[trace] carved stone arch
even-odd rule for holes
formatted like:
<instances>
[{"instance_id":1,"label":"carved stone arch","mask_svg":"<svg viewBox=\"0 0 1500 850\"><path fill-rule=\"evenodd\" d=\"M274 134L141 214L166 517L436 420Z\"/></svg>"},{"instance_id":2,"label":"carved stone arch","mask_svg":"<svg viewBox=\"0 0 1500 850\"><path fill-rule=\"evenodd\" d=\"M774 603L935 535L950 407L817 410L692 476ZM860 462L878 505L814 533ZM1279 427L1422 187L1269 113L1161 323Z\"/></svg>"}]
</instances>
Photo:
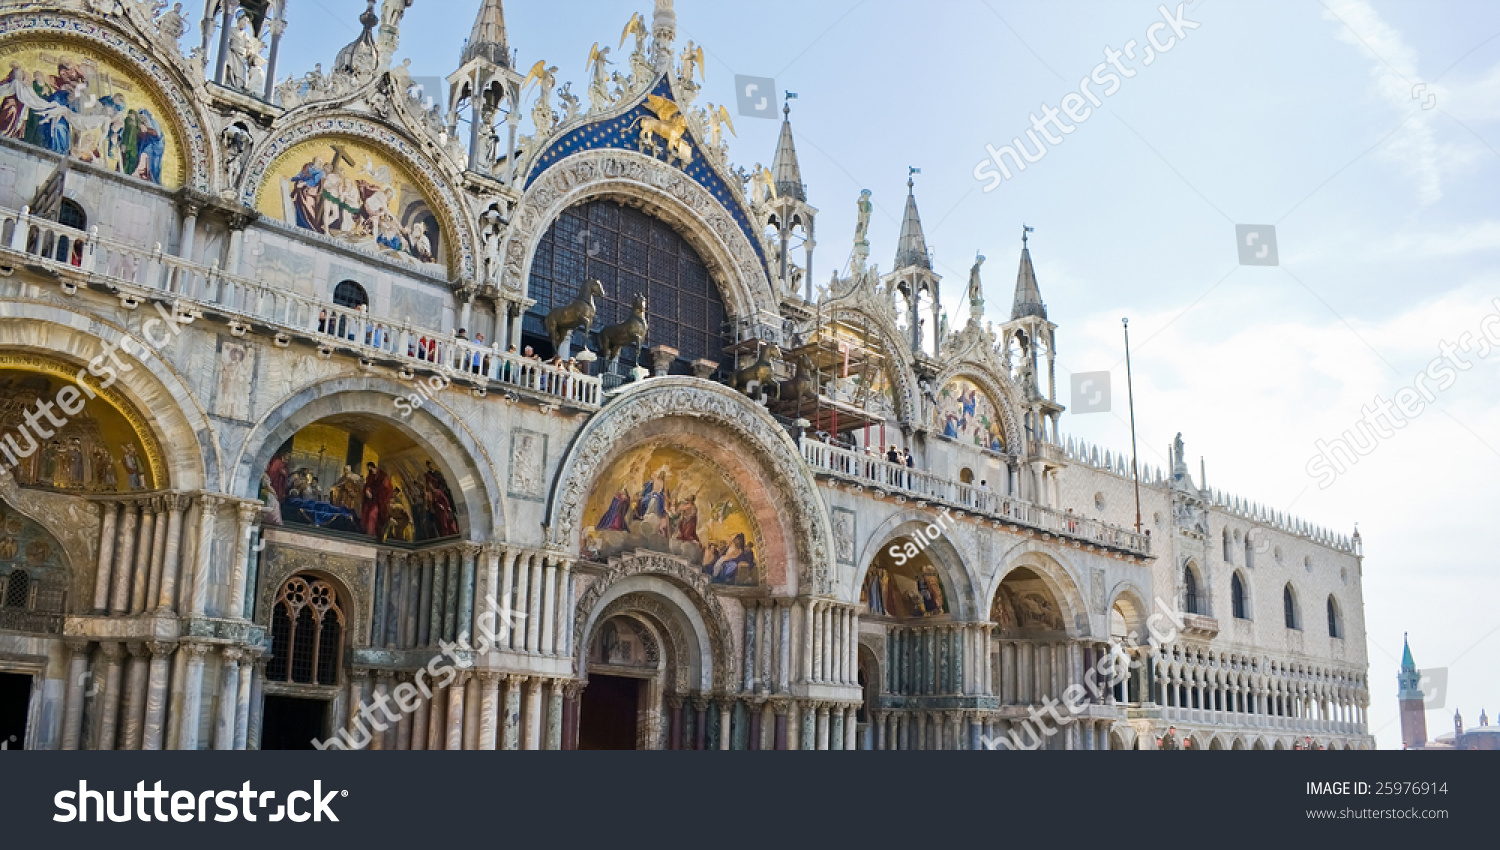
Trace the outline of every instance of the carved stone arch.
<instances>
[{"instance_id":1,"label":"carved stone arch","mask_svg":"<svg viewBox=\"0 0 1500 850\"><path fill-rule=\"evenodd\" d=\"M1017 413L1023 406L1020 395L1014 386L989 364L970 358L951 363L935 378L933 390L938 393L952 381L961 378L971 381L988 395L1000 410L1006 437L1006 449L1013 453L1020 453L1020 448L1024 445L1025 433ZM925 426L932 427L931 422L921 422Z\"/></svg>"},{"instance_id":2,"label":"carved stone arch","mask_svg":"<svg viewBox=\"0 0 1500 850\"><path fill-rule=\"evenodd\" d=\"M316 551L296 546L281 544L267 549L257 580L256 598L257 622L270 630L272 623L275 599L287 582L296 575L311 575L332 585L345 616L344 641L346 647L368 645L372 623L370 603L374 585L374 562L355 559L324 551ZM347 667L341 660L340 669L345 671Z\"/></svg>"},{"instance_id":3,"label":"carved stone arch","mask_svg":"<svg viewBox=\"0 0 1500 850\"><path fill-rule=\"evenodd\" d=\"M1148 621L1151 611L1150 604L1146 601L1149 597L1132 581L1127 580L1117 583L1108 595L1108 604L1105 612L1106 616L1111 616L1116 604L1124 601L1133 609L1134 619L1126 616L1127 635L1134 631L1137 644L1145 643L1148 638Z\"/></svg>"},{"instance_id":4,"label":"carved stone arch","mask_svg":"<svg viewBox=\"0 0 1500 850\"><path fill-rule=\"evenodd\" d=\"M101 520L99 507L76 497L42 491L28 491L23 494L8 467L0 463L0 500L3 506L37 523L59 546L61 561L67 577L67 613L84 614L92 601L93 565L96 561Z\"/></svg>"},{"instance_id":5,"label":"carved stone arch","mask_svg":"<svg viewBox=\"0 0 1500 850\"><path fill-rule=\"evenodd\" d=\"M462 196L463 176L428 139L416 144L407 134L369 115L347 111L326 111L327 104L315 104L324 108L305 107L286 116L250 153L239 190L239 200L247 207L254 208L263 184L272 165L291 148L322 137L352 137L366 141L382 150L411 171L432 203L433 211L452 236L447 265L450 279L476 280L476 224ZM291 226L269 221L270 226L286 228ZM314 235L304 231L296 231L301 235Z\"/></svg>"},{"instance_id":6,"label":"carved stone arch","mask_svg":"<svg viewBox=\"0 0 1500 850\"><path fill-rule=\"evenodd\" d=\"M648 609L665 622L677 622L674 640L681 640L677 650L696 649L697 678L693 680L694 664L677 664L679 671L686 671L687 679L679 691L697 690L705 692L733 693L737 680L737 658L731 624L708 578L686 561L666 554L639 553L611 562L608 571L593 582L577 599L574 616L574 673L580 677L586 674L588 649L595 626L605 620L615 600L650 595L657 603ZM629 603L639 610L642 602Z\"/></svg>"},{"instance_id":7,"label":"carved stone arch","mask_svg":"<svg viewBox=\"0 0 1500 850\"><path fill-rule=\"evenodd\" d=\"M529 274L538 245L554 221L567 209L591 200L615 199L641 208L675 228L702 258L721 289L727 310L738 320L765 315L767 323L780 328L779 301L751 242L719 200L692 178L658 160L630 150L602 149L572 155L543 172L527 189L515 212L501 249L503 267L502 288L524 294L529 288Z\"/></svg>"},{"instance_id":8,"label":"carved stone arch","mask_svg":"<svg viewBox=\"0 0 1500 850\"><path fill-rule=\"evenodd\" d=\"M184 156L184 185L206 193L214 191L214 176L220 173L221 159L213 138L215 125L203 105L210 102L204 83L194 79L185 60L179 53L162 50L147 37L127 31L124 21L105 23L68 13L39 15L35 8L23 8L14 12L0 14L0 37L6 47L27 37L54 42L74 40L117 57L122 67L133 68L153 86L173 113L165 117L175 124Z\"/></svg>"},{"instance_id":9,"label":"carved stone arch","mask_svg":"<svg viewBox=\"0 0 1500 850\"><path fill-rule=\"evenodd\" d=\"M664 432L673 419L693 427L705 426L721 434L735 451L747 450L755 473L776 490L781 502L766 508L775 512L778 531L791 540L780 548L788 562L786 595L828 595L833 591L830 563L832 532L827 509L795 443L767 411L726 386L693 378L665 377L631 384L577 432L558 471L548 504L546 525L549 544L562 551L577 552L585 505L596 476L602 474L616 457L637 445L653 427Z\"/></svg>"},{"instance_id":10,"label":"carved stone arch","mask_svg":"<svg viewBox=\"0 0 1500 850\"><path fill-rule=\"evenodd\" d=\"M21 369L27 356L57 364L66 363L84 371L111 344L129 370L113 368L116 379L108 391L116 394L132 409L125 414L142 420L138 425L154 434L160 457L148 457L149 462L166 473L158 489L215 490L221 485L219 448L212 439L214 430L188 383L165 358L155 355L155 347L142 340L147 335L159 341L169 333L155 311L140 310L128 316L135 327L127 329L53 305L35 301L9 300L5 317L0 320L0 349ZM88 379L98 391L109 381L109 373L101 369L100 376ZM143 333L143 326L154 319L157 323ZM153 352L142 359L131 353Z\"/></svg>"},{"instance_id":11,"label":"carved stone arch","mask_svg":"<svg viewBox=\"0 0 1500 850\"><path fill-rule=\"evenodd\" d=\"M594 619L597 625L622 616L635 620L656 645L647 644L648 659L654 654L656 658L654 669L662 675L664 684L670 692L684 693L692 689L691 669L680 657L683 650L691 645L687 632L670 606L648 591L636 591L616 598L602 609ZM578 671L580 678L587 679L587 646L582 656L584 665ZM591 629L590 642L594 638Z\"/></svg>"},{"instance_id":12,"label":"carved stone arch","mask_svg":"<svg viewBox=\"0 0 1500 850\"><path fill-rule=\"evenodd\" d=\"M1080 588L1086 586L1081 580L1083 572L1066 558L1065 554L1051 550L1032 540L1027 540L1005 553L1000 562L1006 566L996 571L982 598L986 600L985 616L989 614L996 595L1007 576L1019 568L1026 568L1040 577L1046 584L1061 608L1066 629L1070 635L1087 636L1093 632L1093 618Z\"/></svg>"},{"instance_id":13,"label":"carved stone arch","mask_svg":"<svg viewBox=\"0 0 1500 850\"><path fill-rule=\"evenodd\" d=\"M827 322L850 318L873 326L882 354L891 361L887 377L896 387L898 421L904 425L920 425L923 414L920 391L915 377L915 366L908 343L903 342L902 335L889 316L860 304L855 304L846 298L823 304L822 314Z\"/></svg>"},{"instance_id":14,"label":"carved stone arch","mask_svg":"<svg viewBox=\"0 0 1500 850\"><path fill-rule=\"evenodd\" d=\"M454 494L460 527L470 541L482 543L504 534L505 524L503 493L495 476L496 465L482 442L462 419L437 399L431 399L405 420L395 414L394 400L405 397L409 389L393 381L376 377L352 376L315 381L276 403L249 433L235 458L228 493L245 498L257 498L260 477L277 449L303 428L334 415L358 414L385 422L417 443L446 477Z\"/></svg>"},{"instance_id":15,"label":"carved stone arch","mask_svg":"<svg viewBox=\"0 0 1500 850\"><path fill-rule=\"evenodd\" d=\"M946 581L950 593L961 603L955 606L951 616L956 620L979 620L988 614L987 610L980 611L979 582L969 557L956 546L947 533L942 533L924 550ZM897 538L906 536L937 522L937 517L925 512L909 509L891 514L866 536L864 547L857 555L857 570L846 600L856 605L867 574L876 557Z\"/></svg>"}]
</instances>

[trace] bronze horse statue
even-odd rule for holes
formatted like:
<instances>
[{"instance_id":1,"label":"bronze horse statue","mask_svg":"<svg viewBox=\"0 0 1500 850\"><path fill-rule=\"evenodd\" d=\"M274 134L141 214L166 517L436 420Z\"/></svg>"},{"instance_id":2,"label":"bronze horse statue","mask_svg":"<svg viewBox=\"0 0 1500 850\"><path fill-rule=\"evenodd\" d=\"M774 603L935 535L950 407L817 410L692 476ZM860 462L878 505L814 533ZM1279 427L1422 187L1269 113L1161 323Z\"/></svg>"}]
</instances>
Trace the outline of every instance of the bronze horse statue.
<instances>
[{"instance_id":1,"label":"bronze horse statue","mask_svg":"<svg viewBox=\"0 0 1500 850\"><path fill-rule=\"evenodd\" d=\"M779 402L781 386L775 379L772 361L781 357L780 349L774 344L765 347L759 354L756 361L747 367L739 369L733 375L733 387L749 396L750 384L757 383L762 396L774 396Z\"/></svg>"},{"instance_id":2,"label":"bronze horse statue","mask_svg":"<svg viewBox=\"0 0 1500 850\"><path fill-rule=\"evenodd\" d=\"M587 282L572 303L566 306L557 308L548 313L544 320L544 324L555 351L560 357L564 342L568 340L573 330L582 329L586 335L592 325L596 314L595 297L604 297L605 293L602 283L596 279Z\"/></svg>"},{"instance_id":3,"label":"bronze horse statue","mask_svg":"<svg viewBox=\"0 0 1500 850\"><path fill-rule=\"evenodd\" d=\"M810 357L802 355L797 358L795 372L792 378L787 381L780 383L778 390L778 400L794 399L798 401L800 410L800 402L804 400L816 400L820 390L818 378L815 372Z\"/></svg>"},{"instance_id":4,"label":"bronze horse statue","mask_svg":"<svg viewBox=\"0 0 1500 850\"><path fill-rule=\"evenodd\" d=\"M639 361L640 351L648 333L647 310L647 299L638 293L635 297L632 316L621 323L605 327L598 334L601 358L604 363L610 363L626 348L632 346L637 350L635 360Z\"/></svg>"}]
</instances>

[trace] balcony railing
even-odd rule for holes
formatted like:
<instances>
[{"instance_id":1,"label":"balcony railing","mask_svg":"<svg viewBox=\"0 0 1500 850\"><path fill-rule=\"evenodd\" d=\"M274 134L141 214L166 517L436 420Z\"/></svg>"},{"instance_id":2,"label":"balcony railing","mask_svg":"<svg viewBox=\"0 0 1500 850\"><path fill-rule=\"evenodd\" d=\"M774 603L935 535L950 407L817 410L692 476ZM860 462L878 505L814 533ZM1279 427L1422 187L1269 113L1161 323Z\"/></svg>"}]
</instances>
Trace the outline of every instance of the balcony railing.
<instances>
[{"instance_id":1,"label":"balcony railing","mask_svg":"<svg viewBox=\"0 0 1500 850\"><path fill-rule=\"evenodd\" d=\"M27 255L24 261L60 273L74 273L109 284L124 298L167 300L199 314L211 314L240 329L252 329L272 335L279 345L297 339L335 350L348 350L361 358L409 370L441 373L451 380L492 383L551 397L578 407L596 408L601 400L601 379L498 350L498 345L483 346L446 333L379 320L363 309L352 309L306 297L178 257L100 237L97 231L86 233L30 216L26 209L17 212L0 208L0 250Z\"/></svg>"},{"instance_id":2,"label":"balcony railing","mask_svg":"<svg viewBox=\"0 0 1500 850\"><path fill-rule=\"evenodd\" d=\"M880 458L804 438L800 441L803 458L817 474L830 475L898 494L943 504L1029 528L1140 556L1150 556L1150 537L1108 524L1049 508L890 462Z\"/></svg>"}]
</instances>

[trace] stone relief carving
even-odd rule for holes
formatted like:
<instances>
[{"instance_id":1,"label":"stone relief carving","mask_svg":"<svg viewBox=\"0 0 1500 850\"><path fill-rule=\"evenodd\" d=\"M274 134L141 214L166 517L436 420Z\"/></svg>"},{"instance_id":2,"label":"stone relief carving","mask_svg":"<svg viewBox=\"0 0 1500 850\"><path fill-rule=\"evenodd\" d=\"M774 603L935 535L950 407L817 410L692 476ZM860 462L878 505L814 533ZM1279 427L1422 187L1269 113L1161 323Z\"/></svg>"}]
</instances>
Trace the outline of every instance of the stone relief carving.
<instances>
[{"instance_id":1,"label":"stone relief carving","mask_svg":"<svg viewBox=\"0 0 1500 850\"><path fill-rule=\"evenodd\" d=\"M857 538L857 517L854 512L844 508L835 508L831 511L834 548L837 562L841 565L853 567L857 565L856 559L855 542Z\"/></svg>"},{"instance_id":2,"label":"stone relief carving","mask_svg":"<svg viewBox=\"0 0 1500 850\"><path fill-rule=\"evenodd\" d=\"M518 428L511 435L509 495L516 498L542 502L546 496L548 435Z\"/></svg>"}]
</instances>

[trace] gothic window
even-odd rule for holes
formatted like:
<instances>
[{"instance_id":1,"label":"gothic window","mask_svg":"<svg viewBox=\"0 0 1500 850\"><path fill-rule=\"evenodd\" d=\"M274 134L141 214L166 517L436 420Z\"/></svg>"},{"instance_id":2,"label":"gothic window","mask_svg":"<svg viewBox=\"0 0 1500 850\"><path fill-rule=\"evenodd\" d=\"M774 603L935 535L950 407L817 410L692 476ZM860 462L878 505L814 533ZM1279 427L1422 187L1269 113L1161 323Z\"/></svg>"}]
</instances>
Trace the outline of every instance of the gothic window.
<instances>
[{"instance_id":1,"label":"gothic window","mask_svg":"<svg viewBox=\"0 0 1500 850\"><path fill-rule=\"evenodd\" d=\"M338 672L346 620L332 584L311 576L295 576L286 582L277 596L272 615L272 658L267 667L267 680L274 682L330 686L338 684Z\"/></svg>"},{"instance_id":2,"label":"gothic window","mask_svg":"<svg viewBox=\"0 0 1500 850\"><path fill-rule=\"evenodd\" d=\"M1230 532L1227 528L1223 530L1223 558L1226 563L1232 563L1232 544Z\"/></svg>"},{"instance_id":3,"label":"gothic window","mask_svg":"<svg viewBox=\"0 0 1500 850\"><path fill-rule=\"evenodd\" d=\"M523 327L525 342L544 354L551 350L542 321L551 310L572 303L587 280L597 279L604 285L605 297L595 300L597 312L592 331L630 319L637 294L647 298L648 346L668 346L679 351L673 374L691 374L690 363L698 358L724 362L726 311L719 288L697 251L670 226L646 213L611 200L596 200L573 207L561 214L538 244L530 274L529 296L538 302L526 315ZM573 334L573 351L579 351L580 334Z\"/></svg>"},{"instance_id":4,"label":"gothic window","mask_svg":"<svg viewBox=\"0 0 1500 850\"><path fill-rule=\"evenodd\" d=\"M1283 596L1285 625L1287 629L1299 630L1300 626L1293 588L1289 583L1284 588Z\"/></svg>"},{"instance_id":5,"label":"gothic window","mask_svg":"<svg viewBox=\"0 0 1500 850\"><path fill-rule=\"evenodd\" d=\"M1190 565L1189 566L1184 568L1185 608L1186 613L1193 614L1200 614L1197 579Z\"/></svg>"},{"instance_id":6,"label":"gothic window","mask_svg":"<svg viewBox=\"0 0 1500 850\"><path fill-rule=\"evenodd\" d=\"M1237 619L1249 619L1244 585L1238 573L1232 576L1231 588L1233 616Z\"/></svg>"},{"instance_id":7,"label":"gothic window","mask_svg":"<svg viewBox=\"0 0 1500 850\"><path fill-rule=\"evenodd\" d=\"M1343 631L1341 627L1341 618L1339 612L1337 603L1334 597L1330 595L1327 600L1326 609L1328 625L1328 633L1331 638L1343 638Z\"/></svg>"},{"instance_id":8,"label":"gothic window","mask_svg":"<svg viewBox=\"0 0 1500 850\"><path fill-rule=\"evenodd\" d=\"M1245 540L1245 566L1251 568L1255 567L1254 560L1254 546L1252 542L1252 536L1246 533Z\"/></svg>"},{"instance_id":9,"label":"gothic window","mask_svg":"<svg viewBox=\"0 0 1500 850\"><path fill-rule=\"evenodd\" d=\"M62 199L58 220L59 224L76 230L87 231L87 215L79 204L69 199Z\"/></svg>"}]
</instances>

